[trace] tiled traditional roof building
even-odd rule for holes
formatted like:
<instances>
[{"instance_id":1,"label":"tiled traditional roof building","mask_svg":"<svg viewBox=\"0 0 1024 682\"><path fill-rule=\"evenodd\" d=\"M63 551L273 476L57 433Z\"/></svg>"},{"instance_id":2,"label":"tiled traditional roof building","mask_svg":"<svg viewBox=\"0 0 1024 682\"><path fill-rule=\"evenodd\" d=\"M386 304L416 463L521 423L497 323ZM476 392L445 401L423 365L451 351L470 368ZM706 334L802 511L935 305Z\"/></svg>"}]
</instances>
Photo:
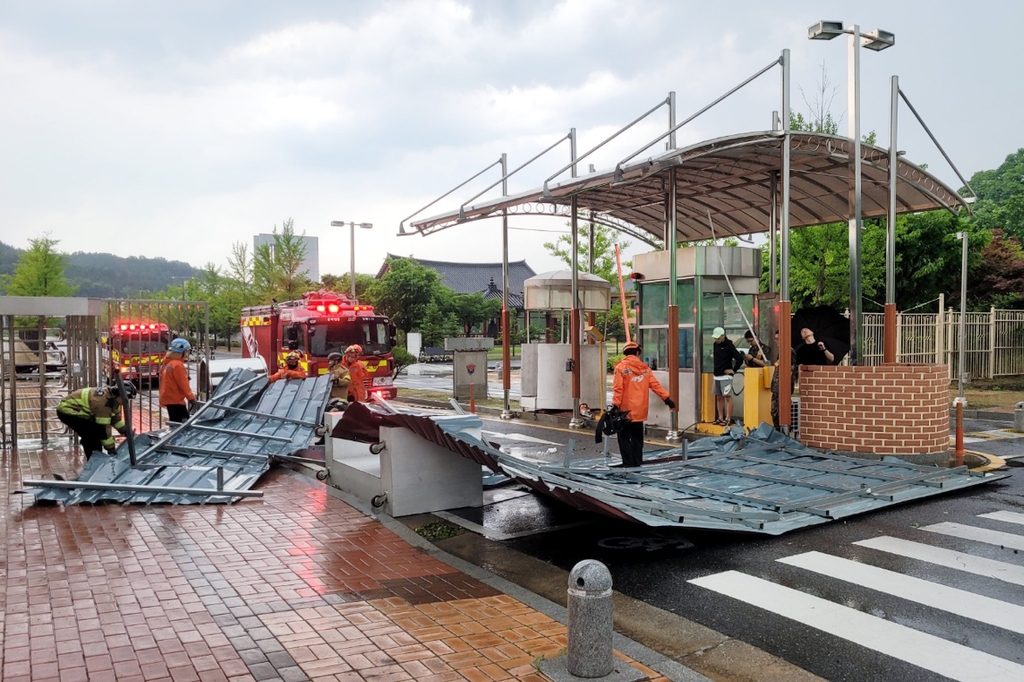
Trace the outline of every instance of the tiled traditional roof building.
<instances>
[{"instance_id":1,"label":"tiled traditional roof building","mask_svg":"<svg viewBox=\"0 0 1024 682\"><path fill-rule=\"evenodd\" d=\"M388 272L390 260L405 258L436 272L441 276L441 284L460 294L482 293L485 299L501 298L502 263L462 263L419 259L388 254L377 275L378 280ZM509 307L520 311L523 307L523 296L524 280L536 274L524 260L509 263Z\"/></svg>"}]
</instances>

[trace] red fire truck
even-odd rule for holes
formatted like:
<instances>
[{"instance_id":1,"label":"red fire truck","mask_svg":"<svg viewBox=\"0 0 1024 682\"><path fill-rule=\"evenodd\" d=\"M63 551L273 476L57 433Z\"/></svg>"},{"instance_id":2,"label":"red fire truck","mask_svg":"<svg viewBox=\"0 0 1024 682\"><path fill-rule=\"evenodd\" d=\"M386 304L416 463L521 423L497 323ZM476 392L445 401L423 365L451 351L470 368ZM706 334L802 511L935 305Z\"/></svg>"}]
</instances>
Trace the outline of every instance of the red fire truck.
<instances>
[{"instance_id":1,"label":"red fire truck","mask_svg":"<svg viewBox=\"0 0 1024 682\"><path fill-rule=\"evenodd\" d=\"M160 366L171 340L169 327L164 323L141 322L118 322L113 324L104 342L103 349L105 371L108 377L112 377L118 371L124 379L134 381L158 379Z\"/></svg>"},{"instance_id":2,"label":"red fire truck","mask_svg":"<svg viewBox=\"0 0 1024 682\"><path fill-rule=\"evenodd\" d=\"M398 395L393 383L393 363L392 348L395 342L395 327L386 316L375 313L372 306L360 304L350 297L328 290L303 293L303 299L244 308L241 313L242 352L244 358L263 357L270 374L284 366L286 355L293 350L301 354L300 365L311 378L327 372L329 354L333 352L343 353L349 345L358 344L363 348L362 359L369 374L368 392L377 393L387 400Z\"/></svg>"}]
</instances>

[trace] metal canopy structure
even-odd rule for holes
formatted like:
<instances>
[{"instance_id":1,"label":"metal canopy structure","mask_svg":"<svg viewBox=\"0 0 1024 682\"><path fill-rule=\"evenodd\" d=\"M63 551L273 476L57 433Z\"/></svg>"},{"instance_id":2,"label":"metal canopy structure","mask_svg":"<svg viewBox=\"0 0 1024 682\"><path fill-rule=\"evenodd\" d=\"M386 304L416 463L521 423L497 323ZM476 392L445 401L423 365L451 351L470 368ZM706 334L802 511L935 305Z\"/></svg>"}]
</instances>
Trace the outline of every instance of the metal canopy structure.
<instances>
[{"instance_id":1,"label":"metal canopy structure","mask_svg":"<svg viewBox=\"0 0 1024 682\"><path fill-rule=\"evenodd\" d=\"M76 481L48 480L25 480L22 485L38 499L69 504L109 502L142 504L161 503L187 504L230 503L245 497L261 497L263 492L249 490L269 468L273 460L301 460L295 453L307 448L323 416L331 386L329 376L271 383L247 369L236 368L228 372L218 385L215 395L189 421L171 430L151 432L122 443L116 456L93 455Z\"/></svg>"},{"instance_id":2,"label":"metal canopy structure","mask_svg":"<svg viewBox=\"0 0 1024 682\"><path fill-rule=\"evenodd\" d=\"M611 468L607 459L572 460L572 446L566 448L563 463L550 464L507 453L477 437L482 421L475 414L438 419L426 412L389 407L389 415L359 409L346 412L333 434L367 440L380 437L373 432L382 425L406 427L423 438L575 508L646 525L709 529L774 535L1006 478L1008 474L971 472L965 467L947 468L919 465L893 458L870 460L820 452L798 442L764 424L746 436L740 428L720 437L706 438L682 447L648 453L643 468Z\"/></svg>"},{"instance_id":3,"label":"metal canopy structure","mask_svg":"<svg viewBox=\"0 0 1024 682\"><path fill-rule=\"evenodd\" d=\"M447 213L411 222L410 227L425 235L465 222L500 217L504 209L513 214L561 215L544 204L562 207L566 213L574 196L579 209L599 214L602 225L633 225L661 240L666 240L666 197L674 170L677 201L676 222L677 240L688 241L712 238L707 218L708 211L721 231L716 237L749 235L769 231L776 199L773 194L786 137L781 132L763 131L727 136L671 151L663 155L510 196L468 206ZM818 133L790 131L790 227L799 227L847 220L849 213L846 193L851 181L852 165L849 159L853 145L849 138ZM968 205L958 193L933 175L900 157L897 166L897 204L899 213L944 209L955 211ZM889 151L862 143L864 217L885 217L889 201Z\"/></svg>"}]
</instances>

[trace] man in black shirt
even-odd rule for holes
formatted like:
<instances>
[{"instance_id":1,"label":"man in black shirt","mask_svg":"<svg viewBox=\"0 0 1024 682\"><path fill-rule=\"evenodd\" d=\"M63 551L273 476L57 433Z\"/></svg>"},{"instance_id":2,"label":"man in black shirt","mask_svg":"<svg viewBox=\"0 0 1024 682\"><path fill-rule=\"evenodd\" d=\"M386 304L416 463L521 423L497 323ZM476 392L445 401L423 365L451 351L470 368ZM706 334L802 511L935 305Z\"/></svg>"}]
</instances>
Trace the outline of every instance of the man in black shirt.
<instances>
[{"instance_id":1,"label":"man in black shirt","mask_svg":"<svg viewBox=\"0 0 1024 682\"><path fill-rule=\"evenodd\" d=\"M717 412L715 424L726 426L731 424L733 408L732 386L733 376L738 369L743 365L744 357L736 348L733 342L726 337L724 328L717 327L712 331L713 345L714 379L712 393L715 397Z\"/></svg>"},{"instance_id":2,"label":"man in black shirt","mask_svg":"<svg viewBox=\"0 0 1024 682\"><path fill-rule=\"evenodd\" d=\"M832 351L828 349L826 344L820 340L816 340L812 329L804 327L800 331L804 343L796 349L798 365L830 365L835 364L835 356Z\"/></svg>"}]
</instances>

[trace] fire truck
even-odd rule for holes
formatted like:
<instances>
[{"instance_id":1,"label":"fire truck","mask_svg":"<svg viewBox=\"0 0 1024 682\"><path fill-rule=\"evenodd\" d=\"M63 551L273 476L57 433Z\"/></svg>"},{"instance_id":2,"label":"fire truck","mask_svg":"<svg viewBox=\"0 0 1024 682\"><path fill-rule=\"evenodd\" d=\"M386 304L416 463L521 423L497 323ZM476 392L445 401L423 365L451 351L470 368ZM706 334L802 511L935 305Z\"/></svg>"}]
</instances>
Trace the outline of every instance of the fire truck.
<instances>
[{"instance_id":1,"label":"fire truck","mask_svg":"<svg viewBox=\"0 0 1024 682\"><path fill-rule=\"evenodd\" d=\"M376 393L388 400L398 395L394 384L392 351L395 341L395 327L386 316L375 313L372 306L362 304L348 296L327 290L303 293L302 299L244 308L240 320L243 359L261 357L266 363L268 373L273 373L285 365L285 357L293 350L301 354L300 365L309 377L315 377L328 371L328 355L334 352L343 353L349 345L358 344L363 348L362 360L369 374L368 393Z\"/></svg>"},{"instance_id":2,"label":"fire truck","mask_svg":"<svg viewBox=\"0 0 1024 682\"><path fill-rule=\"evenodd\" d=\"M118 371L125 380L135 381L158 379L161 363L171 340L170 329L166 324L147 322L120 322L113 324L103 344L104 365L107 378L113 377Z\"/></svg>"}]
</instances>

